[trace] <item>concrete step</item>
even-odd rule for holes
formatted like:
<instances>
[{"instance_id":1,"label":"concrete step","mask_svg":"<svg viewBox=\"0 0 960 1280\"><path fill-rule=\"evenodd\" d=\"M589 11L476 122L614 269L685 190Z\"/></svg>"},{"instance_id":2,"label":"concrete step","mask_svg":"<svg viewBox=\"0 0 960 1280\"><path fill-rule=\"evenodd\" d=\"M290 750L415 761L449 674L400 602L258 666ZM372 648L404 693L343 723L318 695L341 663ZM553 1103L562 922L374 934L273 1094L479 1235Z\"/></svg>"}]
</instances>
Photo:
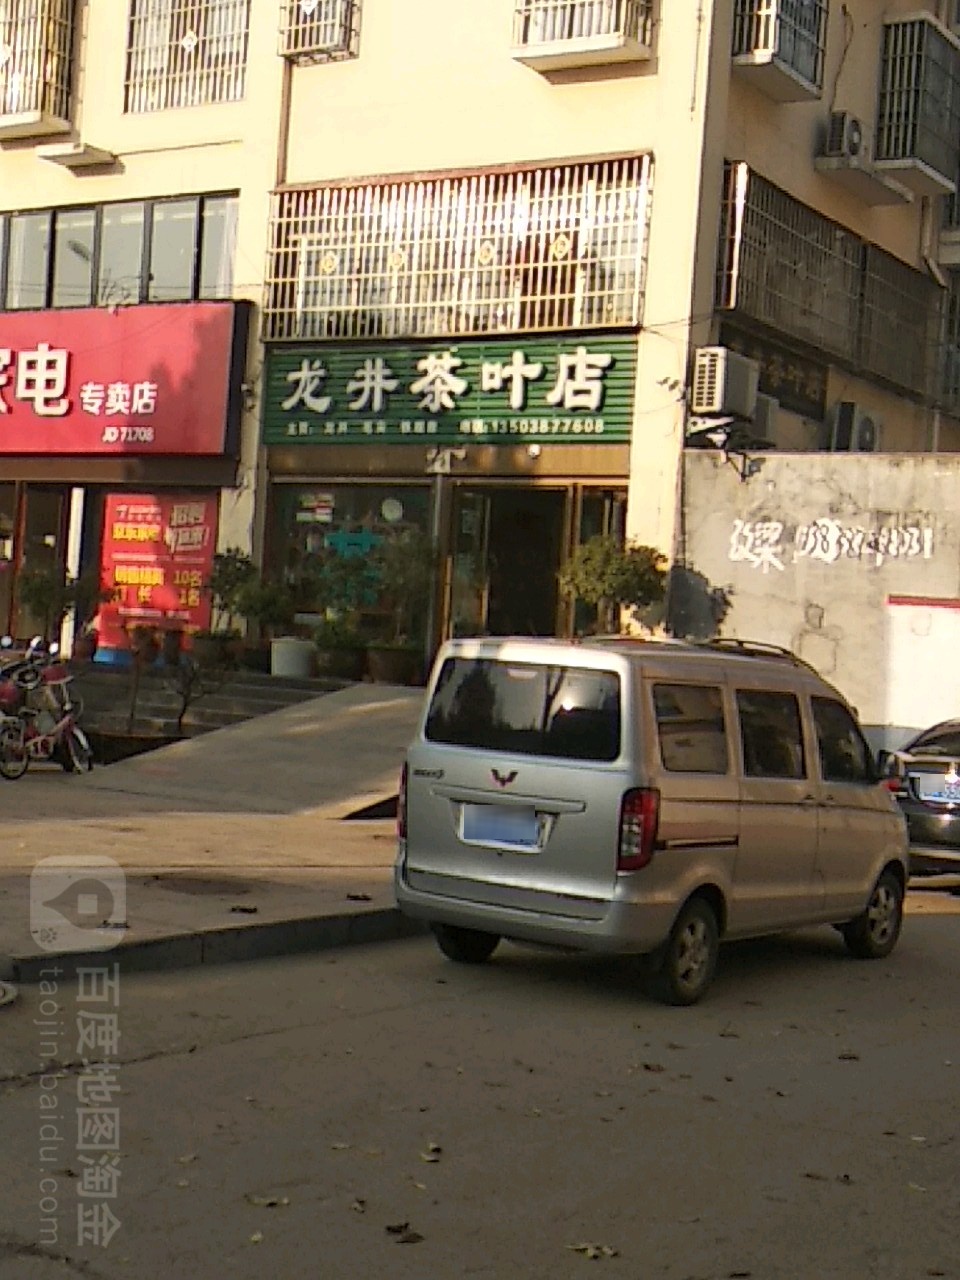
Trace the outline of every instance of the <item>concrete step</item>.
<instances>
[{"instance_id":1,"label":"concrete step","mask_svg":"<svg viewBox=\"0 0 960 1280\"><path fill-rule=\"evenodd\" d=\"M345 687L348 682L332 679L296 679L238 670L228 674L220 686L192 701L184 717L183 729L191 733L205 732L273 712ZM84 702L84 725L98 733L127 733L133 676L129 670L88 665L75 671L75 687ZM142 672L136 698L134 726L138 732L166 735L174 732L181 701L172 676L165 675L161 668Z\"/></svg>"}]
</instances>

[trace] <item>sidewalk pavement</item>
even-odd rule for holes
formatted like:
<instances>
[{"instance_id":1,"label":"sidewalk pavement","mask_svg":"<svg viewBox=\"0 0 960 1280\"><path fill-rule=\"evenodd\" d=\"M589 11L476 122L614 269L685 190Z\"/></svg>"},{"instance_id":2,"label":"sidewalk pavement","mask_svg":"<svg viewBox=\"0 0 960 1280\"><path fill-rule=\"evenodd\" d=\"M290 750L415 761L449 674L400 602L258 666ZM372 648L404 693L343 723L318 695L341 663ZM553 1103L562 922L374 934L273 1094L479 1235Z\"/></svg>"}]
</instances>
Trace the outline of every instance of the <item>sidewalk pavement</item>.
<instances>
[{"instance_id":1,"label":"sidewalk pavement","mask_svg":"<svg viewBox=\"0 0 960 1280\"><path fill-rule=\"evenodd\" d=\"M396 827L392 817L354 818L366 810L382 815L396 795L400 766L420 708L423 690L361 684L78 776L47 766L31 769L21 781L0 783L0 980L31 982L53 964L69 975L78 965L116 963L127 969L180 967L397 937L419 930L396 912L391 889ZM59 857L111 860L123 867L126 901L121 928L103 930L89 912L111 916L108 896L69 903L62 908L70 943L31 935L31 872L45 858ZM107 951L91 948L88 940L113 942ZM46 897L34 891L32 906Z\"/></svg>"}]
</instances>

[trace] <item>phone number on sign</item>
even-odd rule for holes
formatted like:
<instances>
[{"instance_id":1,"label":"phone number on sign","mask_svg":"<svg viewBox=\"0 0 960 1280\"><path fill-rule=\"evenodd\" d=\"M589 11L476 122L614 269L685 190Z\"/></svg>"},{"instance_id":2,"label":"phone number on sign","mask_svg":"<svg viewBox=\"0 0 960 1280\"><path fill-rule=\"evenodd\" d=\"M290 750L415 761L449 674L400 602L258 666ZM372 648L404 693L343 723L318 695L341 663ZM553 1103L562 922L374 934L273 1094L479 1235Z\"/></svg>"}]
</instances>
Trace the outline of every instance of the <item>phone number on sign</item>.
<instances>
[{"instance_id":1,"label":"phone number on sign","mask_svg":"<svg viewBox=\"0 0 960 1280\"><path fill-rule=\"evenodd\" d=\"M519 435L523 436L576 435L599 435L604 433L604 422L602 418L566 419L553 418L533 419L522 418L518 419L481 419L467 420L460 424L460 433L468 435Z\"/></svg>"}]
</instances>

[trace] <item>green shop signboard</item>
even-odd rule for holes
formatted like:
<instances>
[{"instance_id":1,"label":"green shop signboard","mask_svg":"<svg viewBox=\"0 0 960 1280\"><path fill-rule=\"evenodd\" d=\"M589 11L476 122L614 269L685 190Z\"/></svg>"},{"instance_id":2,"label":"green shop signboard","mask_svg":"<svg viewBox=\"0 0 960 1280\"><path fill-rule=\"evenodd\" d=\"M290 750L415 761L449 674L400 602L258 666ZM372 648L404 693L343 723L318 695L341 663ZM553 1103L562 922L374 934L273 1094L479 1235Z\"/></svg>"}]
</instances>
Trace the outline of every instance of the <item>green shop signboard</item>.
<instances>
[{"instance_id":1,"label":"green shop signboard","mask_svg":"<svg viewBox=\"0 0 960 1280\"><path fill-rule=\"evenodd\" d=\"M636 365L635 338L621 335L577 334L565 338L497 340L277 348L268 352L263 437L265 445L367 443L461 445L468 443L620 443L629 441Z\"/></svg>"}]
</instances>

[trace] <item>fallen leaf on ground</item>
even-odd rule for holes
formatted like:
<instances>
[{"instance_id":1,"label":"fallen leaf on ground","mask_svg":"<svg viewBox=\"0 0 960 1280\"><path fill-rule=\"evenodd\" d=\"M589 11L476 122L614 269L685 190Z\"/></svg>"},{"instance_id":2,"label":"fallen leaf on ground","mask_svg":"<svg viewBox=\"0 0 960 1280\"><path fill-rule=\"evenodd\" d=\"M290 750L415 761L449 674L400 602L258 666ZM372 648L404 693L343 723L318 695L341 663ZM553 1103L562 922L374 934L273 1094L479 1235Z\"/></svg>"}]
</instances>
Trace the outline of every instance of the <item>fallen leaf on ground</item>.
<instances>
[{"instance_id":1,"label":"fallen leaf on ground","mask_svg":"<svg viewBox=\"0 0 960 1280\"><path fill-rule=\"evenodd\" d=\"M261 1243L264 1238L262 1231L256 1231L249 1237L250 1243L257 1244Z\"/></svg>"},{"instance_id":2,"label":"fallen leaf on ground","mask_svg":"<svg viewBox=\"0 0 960 1280\"><path fill-rule=\"evenodd\" d=\"M913 1191L920 1192L925 1192L926 1188L920 1185L913 1182L908 1182L908 1188Z\"/></svg>"},{"instance_id":3,"label":"fallen leaf on ground","mask_svg":"<svg viewBox=\"0 0 960 1280\"><path fill-rule=\"evenodd\" d=\"M662 1073L667 1069L660 1063L644 1062L642 1065L644 1071L652 1073Z\"/></svg>"},{"instance_id":4,"label":"fallen leaf on ground","mask_svg":"<svg viewBox=\"0 0 960 1280\"><path fill-rule=\"evenodd\" d=\"M346 898L349 901L357 901L359 902L372 900L371 895L364 893L347 893Z\"/></svg>"},{"instance_id":5,"label":"fallen leaf on ground","mask_svg":"<svg viewBox=\"0 0 960 1280\"><path fill-rule=\"evenodd\" d=\"M854 1052L846 1051L838 1054L838 1060L843 1061L860 1061L860 1055Z\"/></svg>"},{"instance_id":6,"label":"fallen leaf on ground","mask_svg":"<svg viewBox=\"0 0 960 1280\"><path fill-rule=\"evenodd\" d=\"M403 1221L403 1222L386 1225L385 1230L388 1234L393 1234L397 1235L401 1234L409 1229L409 1221Z\"/></svg>"},{"instance_id":7,"label":"fallen leaf on ground","mask_svg":"<svg viewBox=\"0 0 960 1280\"><path fill-rule=\"evenodd\" d=\"M248 1203L256 1207L273 1207L288 1206L290 1203L289 1198L285 1197L267 1196L262 1196L251 1193L246 1193L245 1198Z\"/></svg>"},{"instance_id":8,"label":"fallen leaf on ground","mask_svg":"<svg viewBox=\"0 0 960 1280\"><path fill-rule=\"evenodd\" d=\"M343 1142L339 1142L331 1144L331 1149L336 1151L340 1151L349 1149L351 1144Z\"/></svg>"},{"instance_id":9,"label":"fallen leaf on ground","mask_svg":"<svg viewBox=\"0 0 960 1280\"><path fill-rule=\"evenodd\" d=\"M566 1246L568 1250L580 1253L587 1258L593 1260L604 1258L613 1258L619 1256L619 1251L611 1246L586 1242Z\"/></svg>"},{"instance_id":10,"label":"fallen leaf on ground","mask_svg":"<svg viewBox=\"0 0 960 1280\"><path fill-rule=\"evenodd\" d=\"M366 1209L366 1202L364 1199L356 1198L351 1204L350 1208L357 1213L364 1213Z\"/></svg>"},{"instance_id":11,"label":"fallen leaf on ground","mask_svg":"<svg viewBox=\"0 0 960 1280\"><path fill-rule=\"evenodd\" d=\"M196 1153L192 1153L177 1157L176 1163L184 1165L197 1161L198 1157Z\"/></svg>"},{"instance_id":12,"label":"fallen leaf on ground","mask_svg":"<svg viewBox=\"0 0 960 1280\"><path fill-rule=\"evenodd\" d=\"M420 1158L425 1162L432 1163L439 1162L442 1151L442 1147L438 1144L434 1142L430 1142L427 1147L426 1151L420 1153Z\"/></svg>"}]
</instances>

